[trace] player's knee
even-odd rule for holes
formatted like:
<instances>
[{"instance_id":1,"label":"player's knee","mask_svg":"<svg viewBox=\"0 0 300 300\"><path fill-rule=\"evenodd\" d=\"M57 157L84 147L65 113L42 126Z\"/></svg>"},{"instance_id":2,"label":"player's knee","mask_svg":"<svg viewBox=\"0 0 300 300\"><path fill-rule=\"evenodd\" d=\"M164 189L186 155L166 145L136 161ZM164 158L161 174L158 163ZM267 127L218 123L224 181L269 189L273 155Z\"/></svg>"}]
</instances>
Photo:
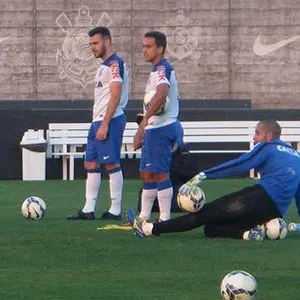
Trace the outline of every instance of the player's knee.
<instances>
[{"instance_id":1,"label":"player's knee","mask_svg":"<svg viewBox=\"0 0 300 300\"><path fill-rule=\"evenodd\" d=\"M170 179L169 173L158 173L157 175L156 173L156 178L155 178L157 182L164 182L168 180L169 179Z\"/></svg>"},{"instance_id":2,"label":"player's knee","mask_svg":"<svg viewBox=\"0 0 300 300\"><path fill-rule=\"evenodd\" d=\"M84 167L86 171L87 169L87 171L99 169L99 166L97 162L84 162Z\"/></svg>"},{"instance_id":3,"label":"player's knee","mask_svg":"<svg viewBox=\"0 0 300 300\"><path fill-rule=\"evenodd\" d=\"M154 174L150 172L142 172L141 171L140 176L143 181L150 182L156 182Z\"/></svg>"},{"instance_id":4,"label":"player's knee","mask_svg":"<svg viewBox=\"0 0 300 300\"><path fill-rule=\"evenodd\" d=\"M104 166L107 172L108 170L108 172L118 169L120 169L120 164L116 163L112 163L114 164L105 164L105 166Z\"/></svg>"}]
</instances>

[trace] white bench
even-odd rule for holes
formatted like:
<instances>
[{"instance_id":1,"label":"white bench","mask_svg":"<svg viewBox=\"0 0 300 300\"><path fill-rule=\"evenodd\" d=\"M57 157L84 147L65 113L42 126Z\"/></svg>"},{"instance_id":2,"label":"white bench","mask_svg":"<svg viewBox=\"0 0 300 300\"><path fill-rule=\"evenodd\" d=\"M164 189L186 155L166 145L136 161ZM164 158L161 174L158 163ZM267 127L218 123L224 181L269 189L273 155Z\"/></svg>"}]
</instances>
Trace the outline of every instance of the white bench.
<instances>
[{"instance_id":1,"label":"white bench","mask_svg":"<svg viewBox=\"0 0 300 300\"><path fill-rule=\"evenodd\" d=\"M184 130L184 143L198 144L209 143L209 149L199 149L191 150L192 153L243 153L249 151L253 146L253 137L257 121L190 121L186 122L181 122ZM50 123L47 132L47 140L48 144L47 157L53 157L55 158L62 157L63 171L63 179L67 180L68 166L67 162L69 159L69 179L74 180L74 158L83 158L90 123ZM282 128L282 134L281 139L289 143L296 143L297 150L300 150L300 121L278 121ZM127 122L124 133L123 142L121 153L121 158L130 157L140 157L140 151L133 151L132 145L134 136L138 126L135 122ZM220 149L215 147L214 143L225 147ZM253 170L250 174L253 178Z\"/></svg>"},{"instance_id":2,"label":"white bench","mask_svg":"<svg viewBox=\"0 0 300 300\"><path fill-rule=\"evenodd\" d=\"M190 152L201 153L241 153L249 151L254 146L253 138L258 121L190 121L181 123L184 129L184 143L225 143L224 145L231 143L248 143L248 148L243 150L239 149L227 149L228 147L218 150L214 149L208 150L193 150ZM296 143L296 148L300 151L300 121L278 121L278 122L282 128L281 140L282 140L288 143Z\"/></svg>"},{"instance_id":3,"label":"white bench","mask_svg":"<svg viewBox=\"0 0 300 300\"><path fill-rule=\"evenodd\" d=\"M46 155L48 159L52 157L57 158L62 157L63 180L66 180L68 176L68 159L69 161L69 179L74 181L74 160L77 158L83 158L85 153L85 148L87 143L87 139L90 123L50 123L49 128L46 132L46 138L48 145ZM133 151L132 142L138 126L135 122L127 122L123 137L123 143L121 153L121 158L132 157L140 157L140 151Z\"/></svg>"},{"instance_id":4,"label":"white bench","mask_svg":"<svg viewBox=\"0 0 300 300\"><path fill-rule=\"evenodd\" d=\"M184 142L187 143L199 143L197 144L209 143L211 148L209 149L203 149L189 150L193 153L244 153L249 151L254 145L253 137L255 132L255 128L258 122L259 121L195 121L193 122L181 122L184 129ZM300 150L300 121L278 121L282 129L281 139L286 142L295 144L298 151ZM225 147L216 149L213 145L214 143ZM234 143L237 149L231 148L227 145ZM254 170L250 170L250 177L254 178Z\"/></svg>"}]
</instances>

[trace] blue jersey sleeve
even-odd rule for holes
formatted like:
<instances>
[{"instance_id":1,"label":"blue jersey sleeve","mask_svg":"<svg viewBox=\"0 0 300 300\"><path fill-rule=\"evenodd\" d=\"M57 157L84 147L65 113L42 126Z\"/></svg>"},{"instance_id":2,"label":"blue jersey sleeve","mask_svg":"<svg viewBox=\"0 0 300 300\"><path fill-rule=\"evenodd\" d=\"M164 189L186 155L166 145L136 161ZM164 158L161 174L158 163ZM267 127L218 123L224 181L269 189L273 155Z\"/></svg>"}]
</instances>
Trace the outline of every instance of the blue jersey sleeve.
<instances>
[{"instance_id":1,"label":"blue jersey sleeve","mask_svg":"<svg viewBox=\"0 0 300 300\"><path fill-rule=\"evenodd\" d=\"M300 216L300 183L297 189L296 193L294 197L295 197L296 204L299 216Z\"/></svg>"},{"instance_id":2,"label":"blue jersey sleeve","mask_svg":"<svg viewBox=\"0 0 300 300\"><path fill-rule=\"evenodd\" d=\"M231 160L210 169L204 170L204 172L208 179L213 179L233 177L239 175L243 175L248 171L252 169L257 167L265 162L268 157L269 153L267 143L260 143L255 146L252 150L240 156L239 158Z\"/></svg>"}]
</instances>

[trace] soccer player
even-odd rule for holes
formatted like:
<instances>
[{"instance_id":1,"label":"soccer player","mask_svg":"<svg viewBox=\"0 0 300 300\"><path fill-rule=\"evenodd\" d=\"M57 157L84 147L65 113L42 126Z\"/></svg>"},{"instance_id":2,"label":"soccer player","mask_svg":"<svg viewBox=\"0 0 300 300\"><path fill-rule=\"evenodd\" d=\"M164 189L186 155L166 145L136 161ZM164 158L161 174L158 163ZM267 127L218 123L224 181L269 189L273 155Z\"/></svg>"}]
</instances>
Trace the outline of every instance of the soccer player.
<instances>
[{"instance_id":1,"label":"soccer player","mask_svg":"<svg viewBox=\"0 0 300 300\"><path fill-rule=\"evenodd\" d=\"M132 210L128 209L129 220L133 227L136 234L141 237L166 233L187 231L204 225L204 234L208 237L226 237L259 240L263 240L264 236L263 226L258 226L272 219L284 216L294 197L300 215L300 154L289 145L280 140L281 128L277 121L268 120L257 123L253 139L256 145L251 151L242 155L238 158L201 172L181 187L179 192L183 194L189 194L190 187L206 179L212 179L225 178L243 174L253 168L260 173L261 177L255 185L251 186L221 197L204 205L199 212L178 217L165 222L152 224L136 219Z\"/></svg>"},{"instance_id":2,"label":"soccer player","mask_svg":"<svg viewBox=\"0 0 300 300\"><path fill-rule=\"evenodd\" d=\"M182 126L178 120L177 123L177 138L175 143L172 149L172 153L170 173L170 179L172 183L173 189L173 195L171 203L171 212L177 212L181 211L177 203L177 194L180 188L185 182L198 173L199 167L193 156L189 151L183 140L183 130ZM137 207L138 211L141 211L141 197L143 189L141 188L138 194L138 203ZM157 197L156 197L152 208L152 212L159 212L159 207ZM144 115L139 113L137 116L136 121L139 125Z\"/></svg>"},{"instance_id":3,"label":"soccer player","mask_svg":"<svg viewBox=\"0 0 300 300\"><path fill-rule=\"evenodd\" d=\"M126 118L123 111L128 101L128 93L129 87L128 70L123 60L113 51L110 31L105 27L97 27L89 31L91 50L96 58L102 58L103 62L96 73L95 80L95 85L93 113L93 120L89 131L84 166L87 171L86 190L86 199L85 206L76 214L69 217L68 220L90 220L95 219L95 208L98 196L98 192L101 182L101 174L100 165L103 165L109 175L109 180L111 203L110 210L102 214L102 219L121 220L121 206L123 183L123 176L120 164L120 156L123 134L126 123Z\"/></svg>"},{"instance_id":4,"label":"soccer player","mask_svg":"<svg viewBox=\"0 0 300 300\"><path fill-rule=\"evenodd\" d=\"M157 31L153 31L145 34L143 41L143 52L145 61L152 63L152 69L147 82L145 91L146 95L153 94L150 103L144 103L144 115L134 139L134 150L142 148L140 167L140 173L143 180L143 186L140 217L145 220L149 220L154 201L157 195L159 204L160 214L159 219L166 220L170 219L170 214L173 191L172 185L169 174L171 162L172 150L177 138L178 128L177 118L179 109L178 92L177 82L174 69L171 65L164 57L167 41L165 34Z\"/></svg>"}]
</instances>

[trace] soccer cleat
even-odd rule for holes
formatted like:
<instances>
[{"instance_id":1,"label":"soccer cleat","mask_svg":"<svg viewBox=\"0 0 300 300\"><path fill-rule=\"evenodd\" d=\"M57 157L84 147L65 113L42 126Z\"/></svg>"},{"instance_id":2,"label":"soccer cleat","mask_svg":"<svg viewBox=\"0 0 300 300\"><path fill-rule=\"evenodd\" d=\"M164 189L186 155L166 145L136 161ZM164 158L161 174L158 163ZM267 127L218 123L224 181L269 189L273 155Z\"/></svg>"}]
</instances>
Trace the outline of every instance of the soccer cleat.
<instances>
[{"instance_id":1,"label":"soccer cleat","mask_svg":"<svg viewBox=\"0 0 300 300\"><path fill-rule=\"evenodd\" d=\"M79 210L77 214L69 216L67 219L70 220L93 220L97 219L95 218L95 214L94 212L90 212L86 213L82 212L82 210Z\"/></svg>"},{"instance_id":2,"label":"soccer cleat","mask_svg":"<svg viewBox=\"0 0 300 300\"><path fill-rule=\"evenodd\" d=\"M265 236L265 230L263 225L258 225L256 226L250 230L245 232L243 236L243 239L248 240L253 240L260 241L264 240Z\"/></svg>"},{"instance_id":3,"label":"soccer cleat","mask_svg":"<svg viewBox=\"0 0 300 300\"><path fill-rule=\"evenodd\" d=\"M146 235L143 230L142 227L142 226L145 221L141 219L137 218L136 217L134 211L130 208L129 207L127 211L128 215L128 221L132 227L134 231L134 233L138 238L143 239L147 236Z\"/></svg>"},{"instance_id":4,"label":"soccer cleat","mask_svg":"<svg viewBox=\"0 0 300 300\"><path fill-rule=\"evenodd\" d=\"M101 220L113 220L118 221L122 220L121 214L117 215L115 215L109 212L104 212L102 215Z\"/></svg>"}]
</instances>

